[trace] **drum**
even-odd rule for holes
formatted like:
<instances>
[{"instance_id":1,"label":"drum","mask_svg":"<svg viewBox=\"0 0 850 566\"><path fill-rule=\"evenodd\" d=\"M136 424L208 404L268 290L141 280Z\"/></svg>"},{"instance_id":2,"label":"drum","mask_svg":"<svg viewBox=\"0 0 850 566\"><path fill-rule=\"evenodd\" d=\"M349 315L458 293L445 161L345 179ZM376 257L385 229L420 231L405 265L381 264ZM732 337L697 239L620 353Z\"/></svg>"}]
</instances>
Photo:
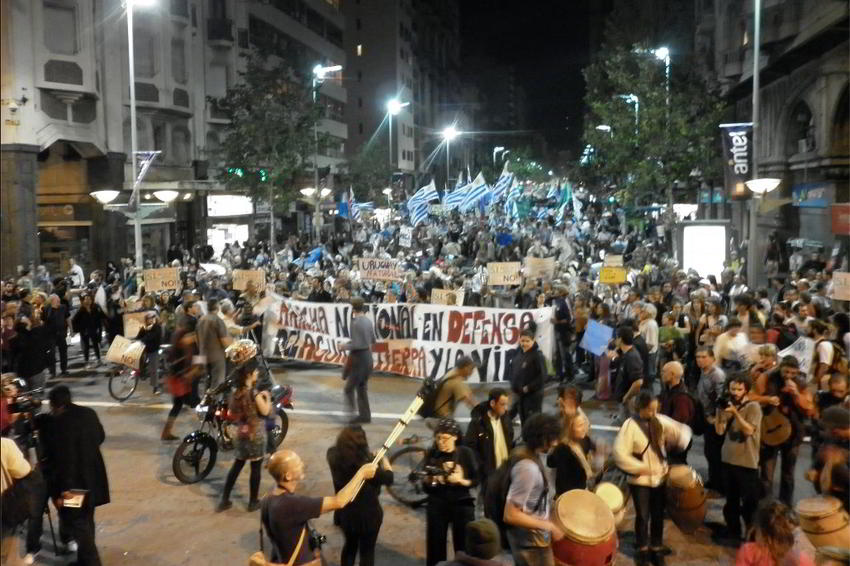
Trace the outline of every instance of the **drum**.
<instances>
[{"instance_id":1,"label":"drum","mask_svg":"<svg viewBox=\"0 0 850 566\"><path fill-rule=\"evenodd\" d=\"M706 513L706 494L700 477L694 469L686 465L672 465L670 469L667 480L667 507L670 517L681 531L689 534L694 532L703 524Z\"/></svg>"},{"instance_id":2,"label":"drum","mask_svg":"<svg viewBox=\"0 0 850 566\"><path fill-rule=\"evenodd\" d=\"M626 497L618 486L609 482L602 482L597 485L594 491L608 506L614 516L615 526L619 526L623 519L625 514L626 502Z\"/></svg>"},{"instance_id":3,"label":"drum","mask_svg":"<svg viewBox=\"0 0 850 566\"><path fill-rule=\"evenodd\" d=\"M585 490L572 490L560 495L555 504L555 522L564 532L566 536L561 540L552 543L556 564L563 566L607 566L612 565L616 556L618 542L613 515L608 505L595 493Z\"/></svg>"},{"instance_id":4,"label":"drum","mask_svg":"<svg viewBox=\"0 0 850 566\"><path fill-rule=\"evenodd\" d=\"M815 547L822 547L827 546L850 549L850 516L843 508L839 499L829 496L821 496L799 500L796 506L801 528Z\"/></svg>"}]
</instances>

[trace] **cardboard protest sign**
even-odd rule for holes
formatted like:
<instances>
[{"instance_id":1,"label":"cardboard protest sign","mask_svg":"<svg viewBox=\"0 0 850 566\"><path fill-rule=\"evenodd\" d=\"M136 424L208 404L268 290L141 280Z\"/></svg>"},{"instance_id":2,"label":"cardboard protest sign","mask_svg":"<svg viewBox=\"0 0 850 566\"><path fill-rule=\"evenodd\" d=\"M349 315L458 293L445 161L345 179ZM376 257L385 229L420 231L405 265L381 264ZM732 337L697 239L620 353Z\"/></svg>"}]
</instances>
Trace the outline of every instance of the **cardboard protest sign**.
<instances>
[{"instance_id":1,"label":"cardboard protest sign","mask_svg":"<svg viewBox=\"0 0 850 566\"><path fill-rule=\"evenodd\" d=\"M525 261L526 277L530 279L536 279L541 278L546 279L550 279L554 278L555 268L555 258L553 257L544 258L526 257Z\"/></svg>"},{"instance_id":2,"label":"cardboard protest sign","mask_svg":"<svg viewBox=\"0 0 850 566\"><path fill-rule=\"evenodd\" d=\"M408 226L400 227L399 234L399 246L407 248L410 248L412 245L413 228Z\"/></svg>"},{"instance_id":3,"label":"cardboard protest sign","mask_svg":"<svg viewBox=\"0 0 850 566\"><path fill-rule=\"evenodd\" d=\"M609 254L604 257L603 262L603 266L608 267L623 267L623 255L617 255Z\"/></svg>"},{"instance_id":4,"label":"cardboard protest sign","mask_svg":"<svg viewBox=\"0 0 850 566\"><path fill-rule=\"evenodd\" d=\"M125 338L132 339L136 338L140 330L145 325L145 317L147 313L144 311L140 312L128 313L123 315L123 334Z\"/></svg>"},{"instance_id":5,"label":"cardboard protest sign","mask_svg":"<svg viewBox=\"0 0 850 566\"><path fill-rule=\"evenodd\" d=\"M149 269L143 270L143 277L146 292L150 293L178 289L180 281L179 274L179 270L176 266L172 268Z\"/></svg>"},{"instance_id":6,"label":"cardboard protest sign","mask_svg":"<svg viewBox=\"0 0 850 566\"><path fill-rule=\"evenodd\" d=\"M117 335L114 339L106 355L106 360L110 362L125 365L137 370L140 369L141 359L144 353L144 343L137 341L131 341L121 335Z\"/></svg>"},{"instance_id":7,"label":"cardboard protest sign","mask_svg":"<svg viewBox=\"0 0 850 566\"><path fill-rule=\"evenodd\" d=\"M232 271L232 286L234 290L242 291L247 289L248 282L252 281L255 285L255 289L259 292L265 287L265 271L261 269L253 270L247 270L237 269Z\"/></svg>"},{"instance_id":8,"label":"cardboard protest sign","mask_svg":"<svg viewBox=\"0 0 850 566\"><path fill-rule=\"evenodd\" d=\"M585 350L597 356L602 356L605 352L610 341L613 335L613 328L591 319L589 320L581 342L579 346Z\"/></svg>"},{"instance_id":9,"label":"cardboard protest sign","mask_svg":"<svg viewBox=\"0 0 850 566\"><path fill-rule=\"evenodd\" d=\"M625 283L627 279L627 273L625 268L619 267L602 267L600 271L599 282L605 284L618 284Z\"/></svg>"},{"instance_id":10,"label":"cardboard protest sign","mask_svg":"<svg viewBox=\"0 0 850 566\"><path fill-rule=\"evenodd\" d=\"M439 304L451 306L462 306L464 298L464 290L451 290L434 288L431 292L431 304Z\"/></svg>"},{"instance_id":11,"label":"cardboard protest sign","mask_svg":"<svg viewBox=\"0 0 850 566\"><path fill-rule=\"evenodd\" d=\"M833 300L850 301L850 273L844 272L833 272Z\"/></svg>"},{"instance_id":12,"label":"cardboard protest sign","mask_svg":"<svg viewBox=\"0 0 850 566\"><path fill-rule=\"evenodd\" d=\"M359 271L361 279L366 280L399 281L403 281L403 273L400 260L396 259L360 258L354 258L354 269Z\"/></svg>"},{"instance_id":13,"label":"cardboard protest sign","mask_svg":"<svg viewBox=\"0 0 850 566\"><path fill-rule=\"evenodd\" d=\"M488 276L488 285L521 285L521 262L491 262L487 264Z\"/></svg>"}]
</instances>

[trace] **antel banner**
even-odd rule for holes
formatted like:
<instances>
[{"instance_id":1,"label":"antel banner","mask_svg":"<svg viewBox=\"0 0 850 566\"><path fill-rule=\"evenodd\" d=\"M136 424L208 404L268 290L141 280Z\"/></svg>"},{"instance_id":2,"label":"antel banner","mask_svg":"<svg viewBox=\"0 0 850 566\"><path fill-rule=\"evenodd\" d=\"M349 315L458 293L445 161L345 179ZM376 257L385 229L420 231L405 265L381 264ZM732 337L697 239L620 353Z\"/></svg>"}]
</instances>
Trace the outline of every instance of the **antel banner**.
<instances>
[{"instance_id":1,"label":"antel banner","mask_svg":"<svg viewBox=\"0 0 850 566\"><path fill-rule=\"evenodd\" d=\"M751 193L744 183L752 178L752 123L732 123L720 125L723 148L724 171L726 194L730 200L739 200L749 198Z\"/></svg>"},{"instance_id":2,"label":"antel banner","mask_svg":"<svg viewBox=\"0 0 850 566\"><path fill-rule=\"evenodd\" d=\"M552 307L530 310L483 308L422 304L387 304L369 304L368 317L374 322L376 343L373 347L374 370L420 378L440 377L449 371L461 356L471 356L479 365L479 371L469 381L494 382L507 380L506 369L517 350L521 330L532 322L537 324L536 339L541 350L549 357L553 344ZM352 313L350 304L311 303L277 297L277 302L270 306L265 315L263 346L266 355L318 363L344 365L349 353L340 347L349 341Z\"/></svg>"}]
</instances>

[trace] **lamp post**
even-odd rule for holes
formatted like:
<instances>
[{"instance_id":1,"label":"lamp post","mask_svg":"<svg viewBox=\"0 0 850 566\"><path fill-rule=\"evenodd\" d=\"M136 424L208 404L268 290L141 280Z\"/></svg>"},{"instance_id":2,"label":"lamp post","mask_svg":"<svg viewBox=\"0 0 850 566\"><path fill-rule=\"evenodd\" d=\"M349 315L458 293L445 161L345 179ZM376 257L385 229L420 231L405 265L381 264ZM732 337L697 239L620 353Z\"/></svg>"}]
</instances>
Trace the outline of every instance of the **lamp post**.
<instances>
[{"instance_id":1,"label":"lamp post","mask_svg":"<svg viewBox=\"0 0 850 566\"><path fill-rule=\"evenodd\" d=\"M633 94L622 94L617 96L622 99L629 104L633 104L635 109L635 133L637 137L639 130L639 105L640 107L639 97Z\"/></svg>"},{"instance_id":2,"label":"lamp post","mask_svg":"<svg viewBox=\"0 0 850 566\"><path fill-rule=\"evenodd\" d=\"M450 144L461 132L457 130L454 125L450 125L442 130L442 136L446 143L446 168L447 174L446 187L448 188L450 176Z\"/></svg>"},{"instance_id":3,"label":"lamp post","mask_svg":"<svg viewBox=\"0 0 850 566\"><path fill-rule=\"evenodd\" d=\"M665 45L652 51L653 54L660 60L664 62L665 66L666 92L666 103L669 112L670 98L670 74L671 68L670 51Z\"/></svg>"},{"instance_id":4,"label":"lamp post","mask_svg":"<svg viewBox=\"0 0 850 566\"><path fill-rule=\"evenodd\" d=\"M312 87L313 103L317 103L318 92L329 73L342 71L342 65L324 66L318 63L313 69ZM319 153L318 140L318 121L316 121L313 128L314 132L314 191L318 190L319 184L318 157ZM303 194L308 189L301 189Z\"/></svg>"},{"instance_id":5,"label":"lamp post","mask_svg":"<svg viewBox=\"0 0 850 566\"><path fill-rule=\"evenodd\" d=\"M503 152L506 148L503 146L495 146L493 149L493 165L495 169L496 163L496 157L497 153Z\"/></svg>"},{"instance_id":6,"label":"lamp post","mask_svg":"<svg viewBox=\"0 0 850 566\"><path fill-rule=\"evenodd\" d=\"M392 142L393 134L393 128L392 123L393 117L399 114L403 108L410 105L410 102L402 102L397 99L399 98L393 98L386 103L386 106L388 118L389 144L389 162L391 169L394 163Z\"/></svg>"},{"instance_id":7,"label":"lamp post","mask_svg":"<svg viewBox=\"0 0 850 566\"><path fill-rule=\"evenodd\" d=\"M753 59L752 100L752 129L751 136L752 158L752 176L753 180L746 183L754 195L750 202L747 259L747 283L750 288L756 288L758 275L757 263L758 259L756 233L757 235L758 209L758 201L755 197L758 189L769 185L758 183L759 168L757 138L760 126L759 113L760 67L759 63L760 53L761 5L761 0L753 0L754 6ZM778 182L762 192L768 192L778 186Z\"/></svg>"}]
</instances>

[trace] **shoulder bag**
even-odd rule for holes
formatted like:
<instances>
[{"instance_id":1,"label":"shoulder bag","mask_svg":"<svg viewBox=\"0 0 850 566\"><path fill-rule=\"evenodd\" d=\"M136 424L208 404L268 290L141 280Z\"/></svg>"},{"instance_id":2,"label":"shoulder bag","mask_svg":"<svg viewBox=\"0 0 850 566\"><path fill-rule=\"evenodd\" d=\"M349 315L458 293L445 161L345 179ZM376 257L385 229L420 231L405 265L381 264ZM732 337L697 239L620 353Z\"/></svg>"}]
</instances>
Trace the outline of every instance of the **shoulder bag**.
<instances>
[{"instance_id":1,"label":"shoulder bag","mask_svg":"<svg viewBox=\"0 0 850 566\"><path fill-rule=\"evenodd\" d=\"M266 560L264 552L264 531L262 518L263 516L263 511L261 511L260 516L259 538L260 550L252 554L249 558L248 566L295 566L295 562L300 554L307 530L307 526L302 527L301 533L295 549L289 559L286 563L279 563ZM300 566L322 566L321 557L317 555L314 559Z\"/></svg>"}]
</instances>

